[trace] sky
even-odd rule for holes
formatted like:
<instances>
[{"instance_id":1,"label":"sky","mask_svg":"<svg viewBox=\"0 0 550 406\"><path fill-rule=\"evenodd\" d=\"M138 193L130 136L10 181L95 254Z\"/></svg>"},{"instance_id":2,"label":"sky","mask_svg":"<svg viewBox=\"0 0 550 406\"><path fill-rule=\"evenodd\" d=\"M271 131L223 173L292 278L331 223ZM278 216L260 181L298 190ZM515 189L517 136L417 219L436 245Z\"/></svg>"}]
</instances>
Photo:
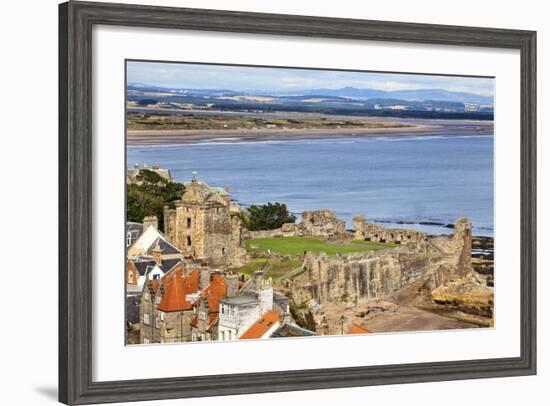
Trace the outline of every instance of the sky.
<instances>
[{"instance_id":1,"label":"sky","mask_svg":"<svg viewBox=\"0 0 550 406\"><path fill-rule=\"evenodd\" d=\"M316 70L281 68L247 67L224 65L204 65L185 63L161 63L128 61L127 66L127 84L138 83L163 87L203 89L220 89L240 91L266 91L289 92L302 89L330 88L334 89L346 87L366 88L386 90L425 89L442 89L450 91L468 92L491 97L494 90L493 79L485 78L450 76L381 73L371 72L348 72L329 70Z\"/></svg>"}]
</instances>

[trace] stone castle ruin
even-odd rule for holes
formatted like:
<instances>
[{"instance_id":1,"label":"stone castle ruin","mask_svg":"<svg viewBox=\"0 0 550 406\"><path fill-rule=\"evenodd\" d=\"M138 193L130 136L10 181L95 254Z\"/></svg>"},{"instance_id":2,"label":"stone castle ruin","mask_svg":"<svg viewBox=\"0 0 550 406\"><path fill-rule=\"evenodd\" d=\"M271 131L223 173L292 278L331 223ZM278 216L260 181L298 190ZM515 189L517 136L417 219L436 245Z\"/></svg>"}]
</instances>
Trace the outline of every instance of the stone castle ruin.
<instances>
[{"instance_id":1,"label":"stone castle ruin","mask_svg":"<svg viewBox=\"0 0 550 406\"><path fill-rule=\"evenodd\" d=\"M236 267L244 264L247 259L242 237L243 227L239 218L231 215L234 208L231 203L229 193L224 189L211 187L204 182L194 179L190 182L185 184L185 191L181 199L175 203L176 208L165 207L164 212L165 236L181 250L184 256L208 261L214 266Z\"/></svg>"},{"instance_id":2,"label":"stone castle ruin","mask_svg":"<svg viewBox=\"0 0 550 406\"><path fill-rule=\"evenodd\" d=\"M355 239L360 240L405 245L412 248L416 251L421 252L425 252L427 249L428 237L427 233L415 230L396 228L387 228L381 225L373 223L369 223L364 216L358 215L353 218L353 223L355 230Z\"/></svg>"},{"instance_id":3,"label":"stone castle ruin","mask_svg":"<svg viewBox=\"0 0 550 406\"><path fill-rule=\"evenodd\" d=\"M423 279L430 290L450 281L466 277L471 271L471 225L467 219L461 219L456 222L454 235L429 238L423 233L410 234L409 230L402 230L404 234L398 234L392 229L383 230L378 226L368 229L368 233L361 231L359 235L363 240L365 235L380 239L389 238L393 234L394 240L404 238L402 246L395 249L335 256L307 254L303 264L303 273L291 281L290 289L293 300L298 304L310 302L321 304L344 302L356 303L374 299L381 299L392 295L403 287Z\"/></svg>"},{"instance_id":4,"label":"stone castle ruin","mask_svg":"<svg viewBox=\"0 0 550 406\"><path fill-rule=\"evenodd\" d=\"M301 215L301 222L297 224L295 223L287 223L276 229L270 230L249 231L246 235L246 239L261 238L286 237L301 237L305 236L331 240L342 240L350 237L345 228L345 221L336 217L336 212L326 209L312 211L304 211Z\"/></svg>"}]
</instances>

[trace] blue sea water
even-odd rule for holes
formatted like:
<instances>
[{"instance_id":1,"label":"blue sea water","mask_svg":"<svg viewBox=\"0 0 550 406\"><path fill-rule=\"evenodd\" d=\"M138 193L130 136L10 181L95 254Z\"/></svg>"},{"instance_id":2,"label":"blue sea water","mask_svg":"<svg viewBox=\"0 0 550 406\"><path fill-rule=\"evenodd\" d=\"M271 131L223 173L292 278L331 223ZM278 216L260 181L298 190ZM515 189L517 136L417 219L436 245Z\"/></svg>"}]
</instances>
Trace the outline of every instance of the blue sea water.
<instances>
[{"instance_id":1,"label":"blue sea water","mask_svg":"<svg viewBox=\"0 0 550 406\"><path fill-rule=\"evenodd\" d=\"M351 137L332 139L235 143L212 142L184 145L127 147L127 162L129 166L146 163L170 169L176 181L190 181L193 171L198 172L198 178L214 186L229 186L232 197L242 204L262 204L268 202L285 202L292 212L328 208L346 220L348 228L352 227L352 216L363 213L369 220L386 222L392 226L420 229L434 234L453 232L448 227L418 224L419 222L452 223L463 215L472 221L475 235L493 235L493 135L466 135L462 136ZM409 222L413 224L394 224L399 222Z\"/></svg>"}]
</instances>

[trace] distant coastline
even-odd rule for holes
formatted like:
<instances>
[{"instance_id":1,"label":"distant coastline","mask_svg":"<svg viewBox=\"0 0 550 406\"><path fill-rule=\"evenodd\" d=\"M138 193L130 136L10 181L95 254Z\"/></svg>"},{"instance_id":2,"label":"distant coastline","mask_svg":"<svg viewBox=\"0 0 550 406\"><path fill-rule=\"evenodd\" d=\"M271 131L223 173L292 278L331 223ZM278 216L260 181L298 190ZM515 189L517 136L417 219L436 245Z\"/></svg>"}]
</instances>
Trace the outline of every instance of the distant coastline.
<instances>
[{"instance_id":1,"label":"distant coastline","mask_svg":"<svg viewBox=\"0 0 550 406\"><path fill-rule=\"evenodd\" d=\"M493 131L493 123L468 121L432 123L434 122L424 123L420 120L412 125L407 127L363 128L307 129L291 129L283 130L279 129L239 130L128 130L127 135L127 146L148 146L193 144L205 142L233 143L246 142L277 141L308 140L331 138L347 138L351 136L364 137L393 137L416 136L440 136L491 135Z\"/></svg>"}]
</instances>

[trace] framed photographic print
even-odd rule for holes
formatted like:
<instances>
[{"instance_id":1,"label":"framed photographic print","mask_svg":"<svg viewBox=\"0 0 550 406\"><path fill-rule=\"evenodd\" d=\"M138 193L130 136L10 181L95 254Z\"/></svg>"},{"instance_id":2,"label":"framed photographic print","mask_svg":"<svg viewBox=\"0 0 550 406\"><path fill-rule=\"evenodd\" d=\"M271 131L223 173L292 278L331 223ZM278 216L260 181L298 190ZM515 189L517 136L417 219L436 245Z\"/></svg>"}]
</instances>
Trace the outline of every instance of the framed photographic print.
<instances>
[{"instance_id":1,"label":"framed photographic print","mask_svg":"<svg viewBox=\"0 0 550 406\"><path fill-rule=\"evenodd\" d=\"M62 403L75 404L223 395L536 374L535 246L536 106L535 32L527 31L96 3L68 2L60 5L60 265L59 396Z\"/></svg>"}]
</instances>

